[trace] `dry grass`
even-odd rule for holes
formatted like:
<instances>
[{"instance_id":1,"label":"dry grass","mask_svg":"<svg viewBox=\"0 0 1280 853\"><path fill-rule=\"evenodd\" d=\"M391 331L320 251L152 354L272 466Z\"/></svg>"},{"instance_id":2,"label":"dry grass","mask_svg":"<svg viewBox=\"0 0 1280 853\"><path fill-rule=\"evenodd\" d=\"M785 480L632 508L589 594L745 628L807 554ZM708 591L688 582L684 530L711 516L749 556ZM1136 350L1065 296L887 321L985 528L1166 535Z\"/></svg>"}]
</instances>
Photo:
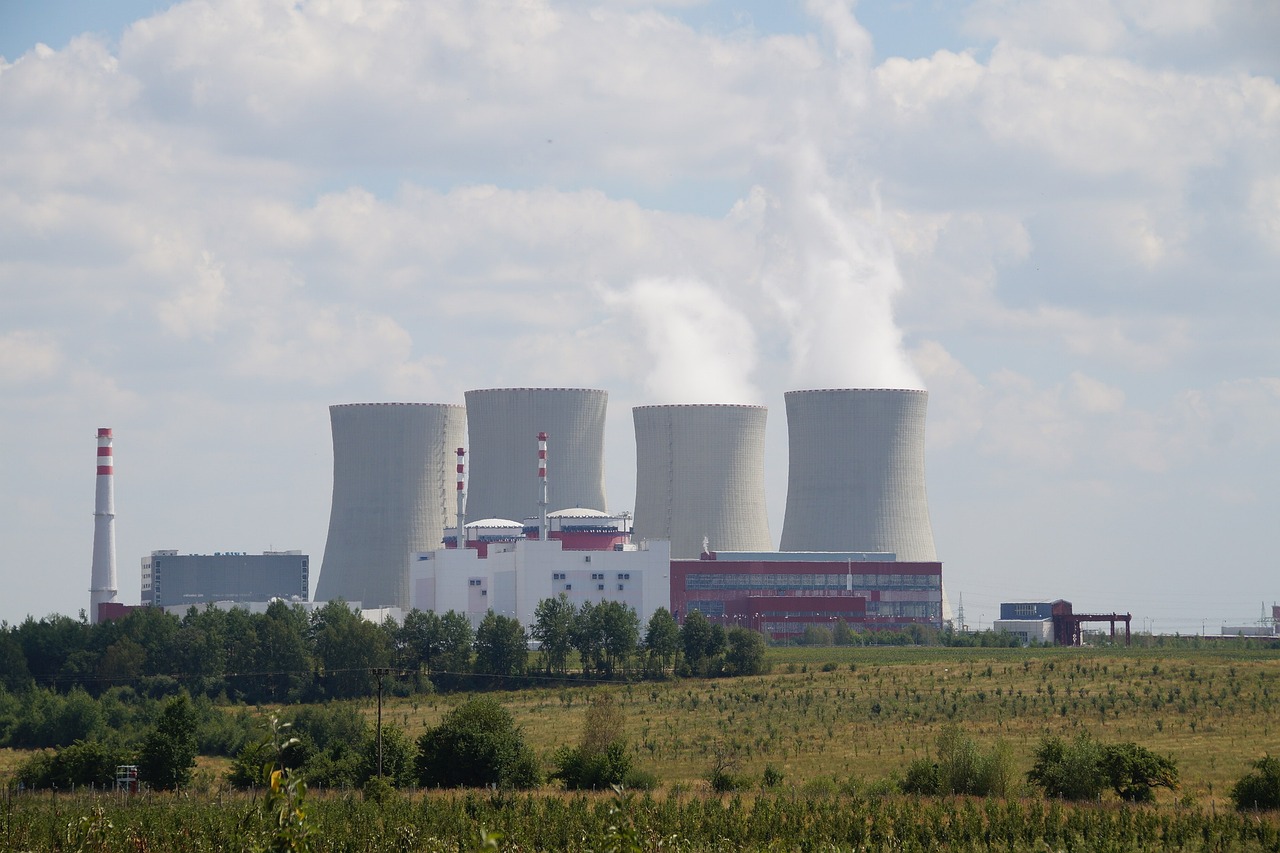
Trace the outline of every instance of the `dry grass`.
<instances>
[{"instance_id":1,"label":"dry grass","mask_svg":"<svg viewBox=\"0 0 1280 853\"><path fill-rule=\"evenodd\" d=\"M782 770L787 784L799 787L820 777L865 783L899 774L913 758L929 754L942 725L954 720L982 744L1002 739L1012 748L1020 772L1029 768L1036 745L1044 734L1071 737L1084 729L1101 741L1134 741L1177 760L1183 779L1182 795L1223 804L1228 787L1264 752L1280 753L1280 654L1227 651L786 648L771 650L772 674L752 678L524 689L500 694L535 748L544 754L578 739L584 710L593 689L613 691L625 718L639 766L653 771L665 784L699 785L718 750L731 749L739 756L739 771L758 778L767 764ZM388 700L383 717L415 737L465 697L431 695ZM372 718L372 702L362 706Z\"/></svg>"}]
</instances>

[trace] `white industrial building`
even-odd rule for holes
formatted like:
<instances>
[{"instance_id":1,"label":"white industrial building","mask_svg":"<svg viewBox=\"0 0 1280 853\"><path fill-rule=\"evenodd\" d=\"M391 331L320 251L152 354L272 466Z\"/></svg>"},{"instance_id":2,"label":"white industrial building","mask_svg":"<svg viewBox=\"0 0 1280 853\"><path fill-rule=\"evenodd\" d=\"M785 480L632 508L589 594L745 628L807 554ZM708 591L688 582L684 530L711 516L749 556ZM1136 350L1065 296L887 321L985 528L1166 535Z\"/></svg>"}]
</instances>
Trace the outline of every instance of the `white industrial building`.
<instances>
[{"instance_id":1,"label":"white industrial building","mask_svg":"<svg viewBox=\"0 0 1280 853\"><path fill-rule=\"evenodd\" d=\"M719 551L771 551L764 485L764 449L767 408L753 405L652 405L633 408L637 456L634 532L636 539L669 539L673 559L697 558L706 547Z\"/></svg>"},{"instance_id":2,"label":"white industrial building","mask_svg":"<svg viewBox=\"0 0 1280 853\"><path fill-rule=\"evenodd\" d=\"M526 628L534 623L534 611L540 601L562 595L576 607L585 602L617 601L633 608L644 624L659 607L670 607L670 549L668 541L631 542L625 516L612 516L602 512L571 509L548 514L548 539L540 541L538 526L491 518L466 523L466 548L456 549L456 528L446 539L451 547L414 553L409 560L412 607L425 611L465 613L476 626L488 611L518 619Z\"/></svg>"},{"instance_id":3,"label":"white industrial building","mask_svg":"<svg viewBox=\"0 0 1280 853\"><path fill-rule=\"evenodd\" d=\"M408 554L439 547L445 527L455 523L454 474L456 450L464 444L465 410L459 405L415 403L367 403L330 406L334 459L332 506L326 546L315 598L321 602L338 598L362 602L365 607L408 607L409 587L405 561Z\"/></svg>"}]
</instances>

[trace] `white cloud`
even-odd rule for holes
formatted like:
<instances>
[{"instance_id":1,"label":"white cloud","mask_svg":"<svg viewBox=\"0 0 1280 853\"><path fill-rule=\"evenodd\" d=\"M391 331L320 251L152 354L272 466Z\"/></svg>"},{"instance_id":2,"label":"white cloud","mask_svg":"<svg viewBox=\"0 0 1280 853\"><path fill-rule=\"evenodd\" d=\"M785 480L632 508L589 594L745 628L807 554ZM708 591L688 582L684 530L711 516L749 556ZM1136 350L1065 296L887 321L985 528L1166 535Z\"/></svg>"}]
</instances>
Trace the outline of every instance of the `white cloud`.
<instances>
[{"instance_id":1,"label":"white cloud","mask_svg":"<svg viewBox=\"0 0 1280 853\"><path fill-rule=\"evenodd\" d=\"M49 332L28 330L16 330L0 335L0 383L12 385L48 380L54 376L63 362L61 348Z\"/></svg>"}]
</instances>

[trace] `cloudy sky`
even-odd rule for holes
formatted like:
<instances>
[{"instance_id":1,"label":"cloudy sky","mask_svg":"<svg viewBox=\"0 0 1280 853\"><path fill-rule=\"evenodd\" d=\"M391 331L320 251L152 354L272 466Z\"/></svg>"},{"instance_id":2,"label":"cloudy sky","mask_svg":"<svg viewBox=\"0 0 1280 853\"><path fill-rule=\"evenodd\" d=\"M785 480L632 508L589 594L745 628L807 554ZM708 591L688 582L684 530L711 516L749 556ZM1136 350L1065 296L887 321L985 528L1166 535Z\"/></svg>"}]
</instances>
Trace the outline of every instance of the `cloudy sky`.
<instances>
[{"instance_id":1,"label":"cloudy sky","mask_svg":"<svg viewBox=\"0 0 1280 853\"><path fill-rule=\"evenodd\" d=\"M0 619L77 612L88 604L96 427L114 427L121 600L138 601L140 557L159 547L192 552L302 548L321 565L331 489L330 403L392 400L461 402L465 389L520 385L601 387L610 391L609 509L629 509L634 499L633 404L752 401L769 405L770 534L780 535L786 484L785 390L818 387L926 387L930 393L927 464L933 525L951 596L971 624L990 623L1001 600L1066 597L1080 609L1133 611L1137 628L1188 632L1255 619L1280 593L1275 537L1280 492L1280 6L1269 0L760 2L285 0L8 0L0 6L0 476Z\"/></svg>"}]
</instances>

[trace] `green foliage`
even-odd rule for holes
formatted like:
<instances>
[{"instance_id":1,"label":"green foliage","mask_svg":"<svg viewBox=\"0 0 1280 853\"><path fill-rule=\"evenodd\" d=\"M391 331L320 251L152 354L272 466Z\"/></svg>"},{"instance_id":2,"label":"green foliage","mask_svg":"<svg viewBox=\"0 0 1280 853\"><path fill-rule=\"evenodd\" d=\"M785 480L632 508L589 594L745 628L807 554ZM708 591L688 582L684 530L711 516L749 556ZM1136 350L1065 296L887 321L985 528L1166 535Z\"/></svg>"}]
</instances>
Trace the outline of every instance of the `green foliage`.
<instances>
[{"instance_id":1,"label":"green foliage","mask_svg":"<svg viewBox=\"0 0 1280 853\"><path fill-rule=\"evenodd\" d=\"M1104 788L1110 786L1122 799L1134 802L1148 802L1154 799L1154 787L1178 788L1178 772L1174 762L1134 743L1099 744L1082 732L1070 745L1057 737L1043 737L1036 751L1033 767L1028 773L1028 780L1044 789L1048 796L1077 800L1097 799Z\"/></svg>"},{"instance_id":2,"label":"green foliage","mask_svg":"<svg viewBox=\"0 0 1280 853\"><path fill-rule=\"evenodd\" d=\"M658 675L665 675L668 669L672 667L680 649L680 627L668 609L660 606L652 615L646 627L645 645L652 659L658 661Z\"/></svg>"},{"instance_id":3,"label":"green foliage","mask_svg":"<svg viewBox=\"0 0 1280 853\"><path fill-rule=\"evenodd\" d=\"M75 786L95 786L101 788L110 788L114 783L116 765L133 763L133 756L125 750L96 741L78 741L56 752L38 752L33 754L22 763L15 773L14 779L29 788L55 788L66 791Z\"/></svg>"},{"instance_id":4,"label":"green foliage","mask_svg":"<svg viewBox=\"0 0 1280 853\"><path fill-rule=\"evenodd\" d=\"M560 596L541 600L535 609L534 616L534 624L530 631L531 637L540 644L540 652L545 672L563 675L567 673L569 655L573 647L573 626L576 610L563 593Z\"/></svg>"},{"instance_id":5,"label":"green foliage","mask_svg":"<svg viewBox=\"0 0 1280 853\"><path fill-rule=\"evenodd\" d=\"M1083 732L1074 741L1069 743L1058 737L1044 737L1036 749L1033 767L1026 776L1030 782L1041 787L1048 796L1074 800L1097 800L1109 781L1103 769L1103 747Z\"/></svg>"},{"instance_id":6,"label":"green foliage","mask_svg":"<svg viewBox=\"0 0 1280 853\"><path fill-rule=\"evenodd\" d=\"M623 733L623 716L612 695L607 693L598 693L593 698L586 712L579 744L575 747L563 747L555 753L552 777L560 779L569 790L603 790L616 785L625 785L632 770L631 754Z\"/></svg>"},{"instance_id":7,"label":"green foliage","mask_svg":"<svg viewBox=\"0 0 1280 853\"><path fill-rule=\"evenodd\" d=\"M762 775L762 785L766 788L775 788L780 787L785 778L784 773L773 764L767 764L764 769Z\"/></svg>"},{"instance_id":8,"label":"green foliage","mask_svg":"<svg viewBox=\"0 0 1280 853\"><path fill-rule=\"evenodd\" d=\"M384 724L382 728L382 774L387 783L395 787L406 787L414 784L416 780L416 748L413 742L401 728L392 724ZM370 778L376 778L378 765L376 732L371 730L366 740L364 774Z\"/></svg>"},{"instance_id":9,"label":"green foliage","mask_svg":"<svg viewBox=\"0 0 1280 853\"><path fill-rule=\"evenodd\" d=\"M140 780L154 788L165 790L185 787L189 784L197 753L196 727L198 719L185 693L168 700L155 726L144 739L138 763Z\"/></svg>"},{"instance_id":10,"label":"green foliage","mask_svg":"<svg viewBox=\"0 0 1280 853\"><path fill-rule=\"evenodd\" d=\"M376 667L387 667L390 663L392 650L387 634L376 625L365 620L341 599L335 599L313 613L311 624L315 658L321 672L321 683L326 696L336 698L349 698L368 695L373 691L374 680L370 670Z\"/></svg>"},{"instance_id":11,"label":"green foliage","mask_svg":"<svg viewBox=\"0 0 1280 853\"><path fill-rule=\"evenodd\" d=\"M288 735L289 725L271 717L268 738L264 743L266 751L274 758L262 767L262 779L267 790L260 807L260 815L265 828L264 836L254 848L255 853L306 853L313 849L311 827L305 802L306 786L300 777L285 767L285 754L295 742Z\"/></svg>"},{"instance_id":12,"label":"green foliage","mask_svg":"<svg viewBox=\"0 0 1280 853\"><path fill-rule=\"evenodd\" d=\"M720 657L726 646L726 632L722 626L710 622L704 614L697 610L690 610L681 629L681 641L684 658L683 672L694 676L711 676L719 674L723 662Z\"/></svg>"},{"instance_id":13,"label":"green foliage","mask_svg":"<svg viewBox=\"0 0 1280 853\"><path fill-rule=\"evenodd\" d=\"M765 639L760 633L735 625L726 631L727 648L724 658L726 675L735 676L757 675L767 671L765 658L767 647Z\"/></svg>"},{"instance_id":14,"label":"green foliage","mask_svg":"<svg viewBox=\"0 0 1280 853\"><path fill-rule=\"evenodd\" d=\"M1130 742L1105 745L1103 753L1103 769L1113 789L1122 799L1133 802L1148 802L1154 800L1154 787L1177 789L1179 782L1179 776L1175 762L1171 759L1157 754L1139 745Z\"/></svg>"},{"instance_id":15,"label":"green foliage","mask_svg":"<svg viewBox=\"0 0 1280 853\"><path fill-rule=\"evenodd\" d=\"M479 787L489 785L519 788L535 787L541 780L537 759L524 741L509 712L491 697L480 697L469 700L448 713L439 725L429 730L418 741L417 767L419 784L425 787Z\"/></svg>"},{"instance_id":16,"label":"green foliage","mask_svg":"<svg viewBox=\"0 0 1280 853\"><path fill-rule=\"evenodd\" d=\"M1005 796L1010 790L1013 772L1011 752L1003 742L998 742L989 750L985 752L955 724L947 724L937 738L937 760L918 759L910 764L901 786L905 793L932 795L964 794L978 796Z\"/></svg>"},{"instance_id":17,"label":"green foliage","mask_svg":"<svg viewBox=\"0 0 1280 853\"><path fill-rule=\"evenodd\" d=\"M524 673L528 652L525 632L519 621L513 618L496 614L493 610L489 610L476 631L474 644L475 652L474 668L476 673L503 676L516 676Z\"/></svg>"},{"instance_id":18,"label":"green foliage","mask_svg":"<svg viewBox=\"0 0 1280 853\"><path fill-rule=\"evenodd\" d=\"M1268 754L1253 763L1254 771L1240 778L1232 787L1230 795L1237 809L1242 811L1257 809L1275 810L1280 808L1280 760Z\"/></svg>"}]
</instances>

